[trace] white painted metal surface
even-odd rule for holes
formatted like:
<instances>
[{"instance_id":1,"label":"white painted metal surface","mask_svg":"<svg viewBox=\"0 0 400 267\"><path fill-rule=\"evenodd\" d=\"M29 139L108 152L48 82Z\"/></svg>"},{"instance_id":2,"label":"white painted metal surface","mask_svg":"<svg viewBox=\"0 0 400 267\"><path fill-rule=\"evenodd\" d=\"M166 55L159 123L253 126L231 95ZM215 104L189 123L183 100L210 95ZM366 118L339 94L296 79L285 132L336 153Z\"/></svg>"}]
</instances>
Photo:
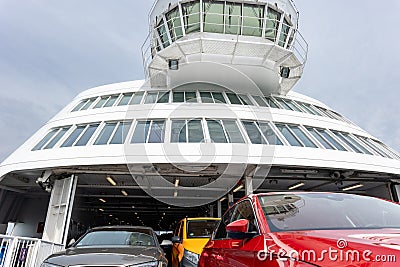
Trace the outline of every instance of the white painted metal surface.
<instances>
[{"instance_id":1,"label":"white painted metal surface","mask_svg":"<svg viewBox=\"0 0 400 267\"><path fill-rule=\"evenodd\" d=\"M230 146L225 144L209 143L213 148L213 154L199 159L191 154L198 144L172 144L166 139L165 143L159 144L135 144L75 147L57 148L35 151L31 150L46 134L50 129L60 126L108 121L152 119L193 118L197 117L214 118L230 118L244 120L264 120L285 123L291 123L335 130L372 138L370 134L353 124L325 117L280 109L264 108L253 106L218 104L190 103L186 104L175 103L163 104L143 104L132 106L117 106L100 109L92 109L84 111L70 112L82 99L107 94L142 91L143 81L107 85L85 91L76 98L0 165L0 177L12 171L24 170L49 169L59 167L138 163L136 164L169 163L175 158L180 160L184 158L195 163L207 163L211 155L214 163L233 163L266 164L294 166L303 166L350 169L400 174L400 168L397 160L355 153L345 153L340 151L286 146L276 147L270 157L261 157L259 153L263 146L249 143ZM317 101L297 93L290 92L286 98L327 107ZM179 149L169 149L176 145Z\"/></svg>"}]
</instances>

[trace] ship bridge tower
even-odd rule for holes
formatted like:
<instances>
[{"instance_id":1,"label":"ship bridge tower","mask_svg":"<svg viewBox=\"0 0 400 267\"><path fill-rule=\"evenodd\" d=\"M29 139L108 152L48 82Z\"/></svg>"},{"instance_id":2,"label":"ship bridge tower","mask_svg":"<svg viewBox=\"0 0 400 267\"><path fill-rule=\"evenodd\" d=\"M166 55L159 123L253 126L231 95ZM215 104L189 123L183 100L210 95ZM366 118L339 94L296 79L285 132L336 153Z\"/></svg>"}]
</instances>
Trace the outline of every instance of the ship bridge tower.
<instances>
[{"instance_id":1,"label":"ship bridge tower","mask_svg":"<svg viewBox=\"0 0 400 267\"><path fill-rule=\"evenodd\" d=\"M286 95L301 77L307 58L308 46L298 29L299 14L292 0L256 0L244 1L234 0L224 1L202 0L157 0L154 5L149 15L150 33L142 49L145 72L152 88L158 87L167 89L171 89L194 81L212 83L224 86L236 93L244 93L269 95L273 94Z\"/></svg>"}]
</instances>

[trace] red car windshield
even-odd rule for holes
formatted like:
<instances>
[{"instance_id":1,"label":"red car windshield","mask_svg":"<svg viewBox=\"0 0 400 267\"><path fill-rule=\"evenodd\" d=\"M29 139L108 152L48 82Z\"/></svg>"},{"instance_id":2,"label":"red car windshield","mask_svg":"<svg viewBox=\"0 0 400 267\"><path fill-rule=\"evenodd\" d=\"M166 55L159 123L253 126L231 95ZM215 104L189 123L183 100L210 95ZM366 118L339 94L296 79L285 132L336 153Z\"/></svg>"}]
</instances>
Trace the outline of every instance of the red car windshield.
<instances>
[{"instance_id":1,"label":"red car windshield","mask_svg":"<svg viewBox=\"0 0 400 267\"><path fill-rule=\"evenodd\" d=\"M400 228L400 205L386 201L374 198L356 195L325 193L312 193L308 194L283 194L260 196L259 200L268 223L271 232L290 231L313 230L359 229Z\"/></svg>"}]
</instances>

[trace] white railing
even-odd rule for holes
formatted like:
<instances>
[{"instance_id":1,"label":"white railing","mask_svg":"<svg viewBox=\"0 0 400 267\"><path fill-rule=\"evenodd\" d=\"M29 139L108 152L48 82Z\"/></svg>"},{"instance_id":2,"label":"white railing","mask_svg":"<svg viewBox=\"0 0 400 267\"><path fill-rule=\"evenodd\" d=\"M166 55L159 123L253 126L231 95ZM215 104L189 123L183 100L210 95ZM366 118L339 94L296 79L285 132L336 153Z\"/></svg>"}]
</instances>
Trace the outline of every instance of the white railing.
<instances>
[{"instance_id":1,"label":"white railing","mask_svg":"<svg viewBox=\"0 0 400 267\"><path fill-rule=\"evenodd\" d=\"M58 252L65 248L60 244L56 244L38 239L34 238L19 237L0 235L0 267L39 267L44 260L50 255L56 252Z\"/></svg>"}]
</instances>

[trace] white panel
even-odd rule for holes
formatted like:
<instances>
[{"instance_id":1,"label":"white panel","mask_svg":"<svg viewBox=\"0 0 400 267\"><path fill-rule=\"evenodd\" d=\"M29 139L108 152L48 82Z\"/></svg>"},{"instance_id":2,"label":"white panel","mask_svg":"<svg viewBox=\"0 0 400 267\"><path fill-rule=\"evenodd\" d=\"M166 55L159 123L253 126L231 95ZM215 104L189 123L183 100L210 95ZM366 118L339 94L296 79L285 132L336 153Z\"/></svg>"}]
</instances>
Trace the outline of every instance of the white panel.
<instances>
[{"instance_id":1,"label":"white panel","mask_svg":"<svg viewBox=\"0 0 400 267\"><path fill-rule=\"evenodd\" d=\"M46 219L44 232L43 235L43 240L59 244L63 244L65 245L72 209L77 181L77 176L70 176L72 177L61 180L56 180L52 191Z\"/></svg>"}]
</instances>

